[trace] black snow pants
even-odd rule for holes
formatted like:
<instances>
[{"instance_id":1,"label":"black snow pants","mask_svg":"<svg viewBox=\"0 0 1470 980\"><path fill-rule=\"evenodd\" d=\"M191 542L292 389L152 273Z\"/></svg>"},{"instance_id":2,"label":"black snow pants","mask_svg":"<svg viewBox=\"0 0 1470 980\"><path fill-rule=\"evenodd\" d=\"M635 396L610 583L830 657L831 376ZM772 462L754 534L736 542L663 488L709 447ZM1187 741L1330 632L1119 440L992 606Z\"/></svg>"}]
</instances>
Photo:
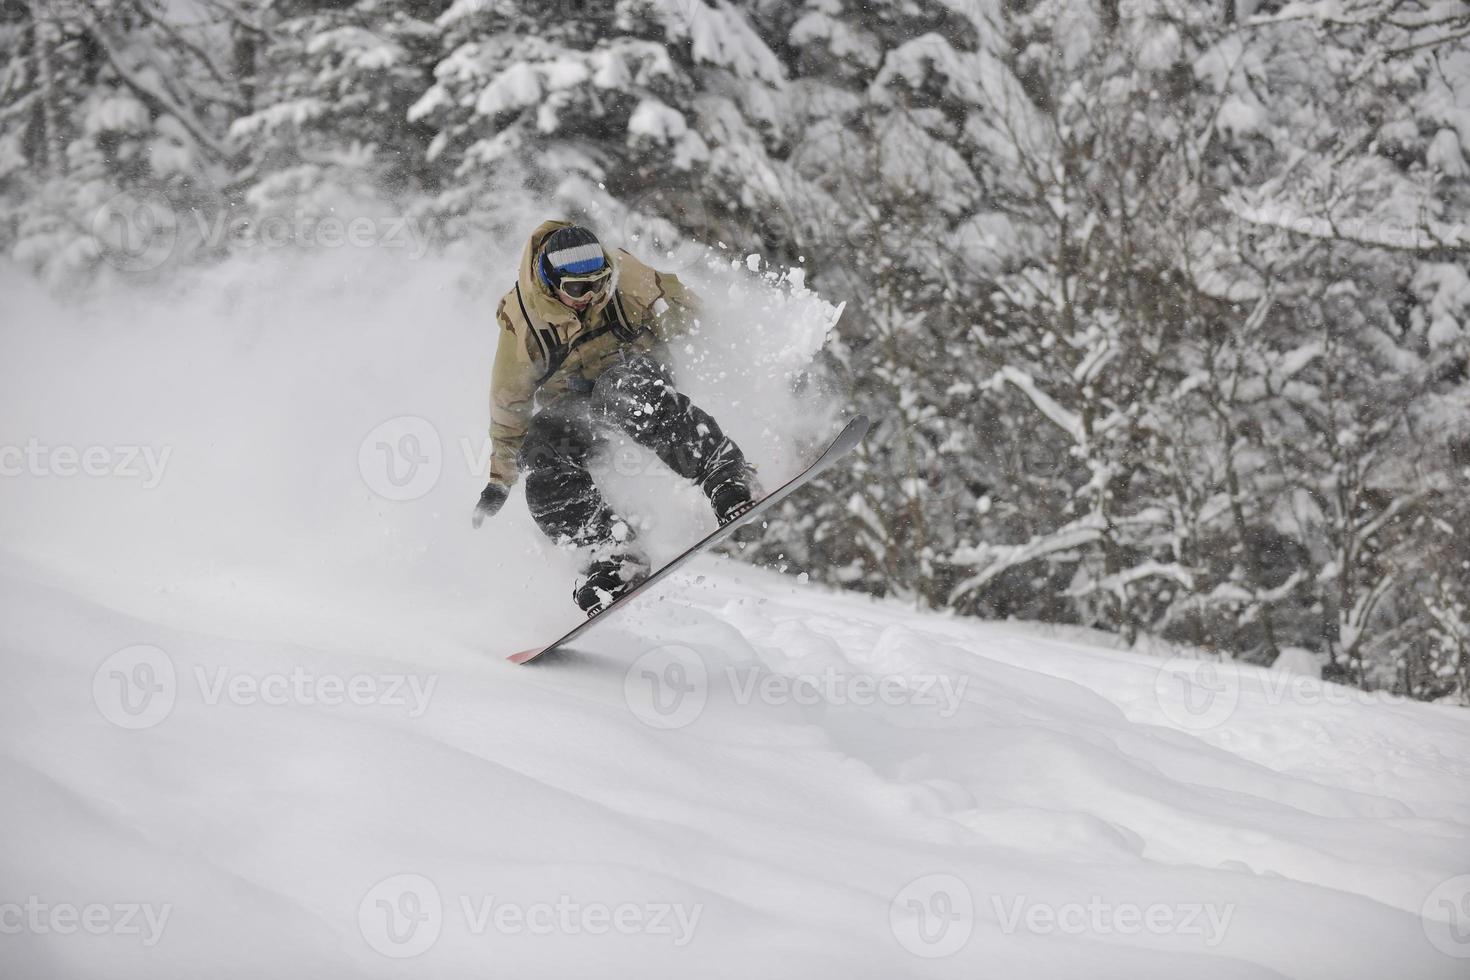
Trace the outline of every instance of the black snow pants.
<instances>
[{"instance_id":1,"label":"black snow pants","mask_svg":"<svg viewBox=\"0 0 1470 980\"><path fill-rule=\"evenodd\" d=\"M707 492L746 466L744 456L710 415L677 390L668 369L646 354L630 350L616 363L604 369L586 395L567 394L534 415L522 445L519 462L525 475L528 509L543 532L557 543L583 546L611 540L617 520L588 471L588 461L598 447L600 430L617 428L648 449L677 474L700 485Z\"/></svg>"}]
</instances>

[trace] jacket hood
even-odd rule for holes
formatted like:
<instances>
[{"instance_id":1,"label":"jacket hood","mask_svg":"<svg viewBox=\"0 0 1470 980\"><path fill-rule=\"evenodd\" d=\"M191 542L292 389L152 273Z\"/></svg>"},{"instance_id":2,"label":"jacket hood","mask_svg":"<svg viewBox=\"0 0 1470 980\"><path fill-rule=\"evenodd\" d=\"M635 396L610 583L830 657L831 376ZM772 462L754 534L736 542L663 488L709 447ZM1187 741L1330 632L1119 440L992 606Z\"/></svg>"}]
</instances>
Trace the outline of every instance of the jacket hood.
<instances>
[{"instance_id":1,"label":"jacket hood","mask_svg":"<svg viewBox=\"0 0 1470 980\"><path fill-rule=\"evenodd\" d=\"M523 253L518 280L523 299L538 317L551 322L577 321L578 314L561 303L549 290L536 271L536 260L545 241L556 230L572 226L571 221L549 220L540 225L532 234ZM612 271L611 287L604 298L593 304L582 316L590 316L606 305L617 288L620 267L614 255L602 244L604 257Z\"/></svg>"}]
</instances>

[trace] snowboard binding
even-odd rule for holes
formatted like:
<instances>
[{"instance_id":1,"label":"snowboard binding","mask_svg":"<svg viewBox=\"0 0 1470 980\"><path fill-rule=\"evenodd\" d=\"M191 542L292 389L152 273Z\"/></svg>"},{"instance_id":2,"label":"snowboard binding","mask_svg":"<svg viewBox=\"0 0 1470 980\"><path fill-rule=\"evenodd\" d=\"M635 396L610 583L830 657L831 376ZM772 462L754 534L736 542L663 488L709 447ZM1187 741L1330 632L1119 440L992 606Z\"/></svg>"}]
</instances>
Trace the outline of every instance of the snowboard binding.
<instances>
[{"instance_id":1,"label":"snowboard binding","mask_svg":"<svg viewBox=\"0 0 1470 980\"><path fill-rule=\"evenodd\" d=\"M719 526L723 527L747 513L763 495L752 467L742 461L739 465L727 468L720 478L706 484L706 491Z\"/></svg>"},{"instance_id":2,"label":"snowboard binding","mask_svg":"<svg viewBox=\"0 0 1470 980\"><path fill-rule=\"evenodd\" d=\"M590 619L602 612L649 576L651 569L649 563L636 553L626 551L594 557L578 580L573 592L574 601Z\"/></svg>"}]
</instances>

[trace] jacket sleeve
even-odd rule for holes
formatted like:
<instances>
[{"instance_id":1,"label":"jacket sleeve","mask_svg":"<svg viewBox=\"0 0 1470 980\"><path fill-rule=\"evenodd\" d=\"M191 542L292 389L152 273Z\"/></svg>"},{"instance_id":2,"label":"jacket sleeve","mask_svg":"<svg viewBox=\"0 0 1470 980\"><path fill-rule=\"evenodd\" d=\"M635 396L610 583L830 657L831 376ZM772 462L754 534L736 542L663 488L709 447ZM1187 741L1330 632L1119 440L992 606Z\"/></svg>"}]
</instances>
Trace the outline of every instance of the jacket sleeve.
<instances>
[{"instance_id":1,"label":"jacket sleeve","mask_svg":"<svg viewBox=\"0 0 1470 980\"><path fill-rule=\"evenodd\" d=\"M489 481L509 488L515 484L519 471L519 455L533 411L535 384L532 366L506 316L503 301L496 317L500 330L491 383L491 421L489 433L492 441Z\"/></svg>"},{"instance_id":2,"label":"jacket sleeve","mask_svg":"<svg viewBox=\"0 0 1470 980\"><path fill-rule=\"evenodd\" d=\"M682 282L676 274L664 272L653 272L657 295L651 307L651 327L656 337L664 343L669 343L689 332L697 324L702 306L701 298Z\"/></svg>"}]
</instances>

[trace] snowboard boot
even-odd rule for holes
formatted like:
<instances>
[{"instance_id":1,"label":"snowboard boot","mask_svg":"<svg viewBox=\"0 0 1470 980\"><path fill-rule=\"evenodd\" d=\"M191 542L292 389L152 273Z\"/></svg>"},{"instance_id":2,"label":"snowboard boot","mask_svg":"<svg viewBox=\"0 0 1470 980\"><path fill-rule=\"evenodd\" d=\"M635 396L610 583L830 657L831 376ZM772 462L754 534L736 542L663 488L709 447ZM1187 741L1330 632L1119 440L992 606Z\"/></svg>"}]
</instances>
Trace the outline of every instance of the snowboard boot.
<instances>
[{"instance_id":1,"label":"snowboard boot","mask_svg":"<svg viewBox=\"0 0 1470 980\"><path fill-rule=\"evenodd\" d=\"M711 504L718 522L722 527L746 513L760 497L760 489L752 473L743 480L733 480L720 484L711 494Z\"/></svg>"},{"instance_id":2,"label":"snowboard boot","mask_svg":"<svg viewBox=\"0 0 1470 980\"><path fill-rule=\"evenodd\" d=\"M574 600L590 619L605 610L618 599L647 578L652 568L637 547L629 542L613 542L594 548L590 560L577 580L573 594Z\"/></svg>"},{"instance_id":3,"label":"snowboard boot","mask_svg":"<svg viewBox=\"0 0 1470 980\"><path fill-rule=\"evenodd\" d=\"M726 437L710 459L710 469L700 481L700 486L709 499L719 525L724 526L748 511L763 494L753 467L748 464L740 450Z\"/></svg>"}]
</instances>

